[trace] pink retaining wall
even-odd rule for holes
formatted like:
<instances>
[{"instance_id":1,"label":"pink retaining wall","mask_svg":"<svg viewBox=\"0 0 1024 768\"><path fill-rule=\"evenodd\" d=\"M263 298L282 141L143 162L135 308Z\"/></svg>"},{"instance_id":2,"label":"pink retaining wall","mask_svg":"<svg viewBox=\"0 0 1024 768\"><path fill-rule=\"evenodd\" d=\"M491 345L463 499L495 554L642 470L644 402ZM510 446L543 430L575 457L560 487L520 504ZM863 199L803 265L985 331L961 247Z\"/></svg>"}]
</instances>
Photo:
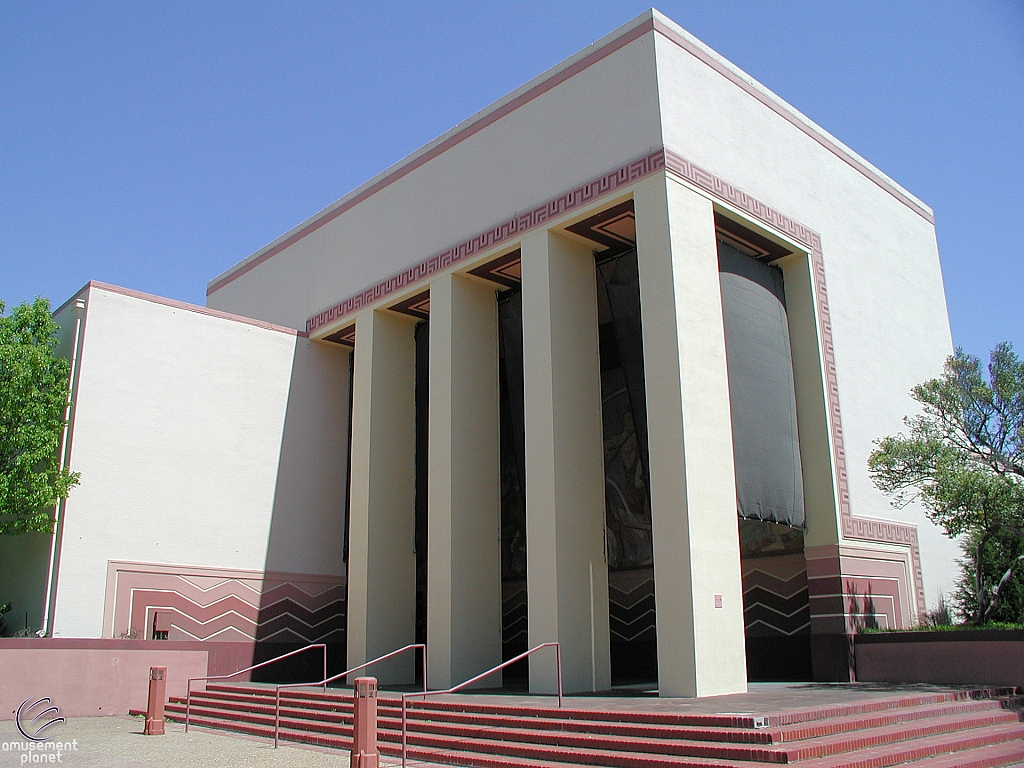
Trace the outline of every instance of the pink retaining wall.
<instances>
[{"instance_id":1,"label":"pink retaining wall","mask_svg":"<svg viewBox=\"0 0 1024 768\"><path fill-rule=\"evenodd\" d=\"M49 697L63 716L125 715L131 709L146 709L149 671L150 666L167 666L167 696L184 696L188 678L231 673L252 664L253 645L249 643L223 643L55 638L0 639L0 720L11 720L21 701Z\"/></svg>"},{"instance_id":2,"label":"pink retaining wall","mask_svg":"<svg viewBox=\"0 0 1024 768\"><path fill-rule=\"evenodd\" d=\"M966 630L951 632L915 632L856 635L856 677L859 682L912 682L946 684L1010 686L1024 686L1024 631Z\"/></svg>"}]
</instances>

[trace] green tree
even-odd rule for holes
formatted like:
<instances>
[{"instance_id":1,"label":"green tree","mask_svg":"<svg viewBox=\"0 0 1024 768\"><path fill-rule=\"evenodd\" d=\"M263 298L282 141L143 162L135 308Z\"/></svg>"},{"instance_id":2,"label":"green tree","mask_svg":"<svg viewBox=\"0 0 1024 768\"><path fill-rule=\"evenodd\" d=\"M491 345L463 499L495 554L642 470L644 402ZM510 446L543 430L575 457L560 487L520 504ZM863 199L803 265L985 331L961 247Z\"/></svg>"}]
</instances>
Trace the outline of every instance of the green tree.
<instances>
[{"instance_id":1,"label":"green tree","mask_svg":"<svg viewBox=\"0 0 1024 768\"><path fill-rule=\"evenodd\" d=\"M974 569L961 580L960 593L969 589L975 597L961 606L967 608L970 622L980 624L993 620L1005 591L1024 561L1024 555L1013 557L1001 572L995 569L1000 558L988 549L999 542L1021 537L1024 527L1024 364L1005 341L991 351L987 382L979 359L960 350L946 360L943 375L912 388L911 395L923 407L918 415L904 419L910 433L882 438L869 458L869 469L876 487L894 497L894 505L900 508L919 498L929 518L953 538L964 536L964 544L973 549L966 560Z\"/></svg>"},{"instance_id":2,"label":"green tree","mask_svg":"<svg viewBox=\"0 0 1024 768\"><path fill-rule=\"evenodd\" d=\"M964 555L958 562L962 574L953 598L962 618L970 620L978 611L977 586L979 533L973 532L964 537L961 546ZM1024 553L1024 538L1010 528L989 539L983 551L985 561L982 565L982 571L992 581L1001 574L1005 575ZM990 616L991 621L1009 623L1024 623L1024 578L1010 578L1000 591L997 605L993 606Z\"/></svg>"},{"instance_id":3,"label":"green tree","mask_svg":"<svg viewBox=\"0 0 1024 768\"><path fill-rule=\"evenodd\" d=\"M69 362L55 355L57 325L50 314L49 301L38 297L34 302L19 305L8 315L4 315L5 305L0 301L0 534L16 534L28 532L53 532L53 507L78 483L79 475L59 466L58 447L65 423L65 414L69 396L68 387Z\"/></svg>"}]
</instances>

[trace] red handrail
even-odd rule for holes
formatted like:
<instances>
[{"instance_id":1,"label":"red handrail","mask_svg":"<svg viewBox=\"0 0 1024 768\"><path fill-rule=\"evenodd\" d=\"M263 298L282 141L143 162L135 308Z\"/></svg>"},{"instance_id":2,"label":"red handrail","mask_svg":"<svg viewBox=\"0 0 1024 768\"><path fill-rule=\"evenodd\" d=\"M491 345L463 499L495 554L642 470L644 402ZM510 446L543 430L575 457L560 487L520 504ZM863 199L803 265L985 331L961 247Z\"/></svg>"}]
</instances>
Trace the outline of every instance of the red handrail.
<instances>
[{"instance_id":1,"label":"red handrail","mask_svg":"<svg viewBox=\"0 0 1024 768\"><path fill-rule=\"evenodd\" d=\"M327 645L323 643L315 643L243 669L227 675L199 677L189 679L187 685L185 731L188 731L190 716L190 707L191 685L193 681L203 680L208 681L226 679L266 666L275 662L298 654L313 648L323 648L323 673L326 678L327 666Z\"/></svg>"},{"instance_id":2,"label":"red handrail","mask_svg":"<svg viewBox=\"0 0 1024 768\"><path fill-rule=\"evenodd\" d=\"M554 647L556 652L557 687L558 705L561 709L563 701L560 646L559 642L547 642L539 645L499 665L449 689L408 693L402 694L401 699L402 725L402 768L406 768L407 748L407 709L406 702L408 698L418 696L425 697L431 695L437 695L455 693L474 683L479 681L496 672L521 660L546 647Z\"/></svg>"},{"instance_id":3,"label":"red handrail","mask_svg":"<svg viewBox=\"0 0 1024 768\"><path fill-rule=\"evenodd\" d=\"M421 643L414 643L401 648L348 670L325 679L316 683L303 683L281 684L276 686L275 722L274 735L274 747L278 748L279 738L280 712L280 693L283 688L322 686L325 692L328 683L333 682L350 674L391 658L411 649L417 648L421 649L423 672L423 693L426 694L426 645Z\"/></svg>"}]
</instances>

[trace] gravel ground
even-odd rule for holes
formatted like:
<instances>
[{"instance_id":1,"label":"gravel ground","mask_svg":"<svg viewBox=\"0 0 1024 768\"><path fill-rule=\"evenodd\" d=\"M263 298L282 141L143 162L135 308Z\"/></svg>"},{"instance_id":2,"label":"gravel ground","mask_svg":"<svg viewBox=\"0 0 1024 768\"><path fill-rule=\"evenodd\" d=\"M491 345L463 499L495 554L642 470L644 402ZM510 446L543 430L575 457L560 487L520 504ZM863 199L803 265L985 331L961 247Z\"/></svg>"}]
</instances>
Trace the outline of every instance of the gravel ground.
<instances>
[{"instance_id":1,"label":"gravel ground","mask_svg":"<svg viewBox=\"0 0 1024 768\"><path fill-rule=\"evenodd\" d=\"M269 740L252 738L193 728L186 734L181 724L167 722L165 736L143 736L144 719L128 717L69 718L66 723L53 725L50 742L77 742L77 749L63 752L59 763L22 762L23 751L4 748L10 742L24 743L24 739L17 730L13 721L0 721L0 766L43 765L66 765L72 768L182 768L195 766L212 768L252 766L258 768L349 768L348 752L283 745L275 750Z\"/></svg>"}]
</instances>

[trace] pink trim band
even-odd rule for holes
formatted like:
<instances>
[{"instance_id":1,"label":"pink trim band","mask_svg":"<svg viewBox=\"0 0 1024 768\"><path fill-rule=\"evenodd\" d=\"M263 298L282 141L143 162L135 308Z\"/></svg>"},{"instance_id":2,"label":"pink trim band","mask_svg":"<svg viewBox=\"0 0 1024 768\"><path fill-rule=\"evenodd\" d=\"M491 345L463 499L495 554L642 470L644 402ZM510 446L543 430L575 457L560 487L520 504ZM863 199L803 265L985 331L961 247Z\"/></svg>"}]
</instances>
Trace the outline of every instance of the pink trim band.
<instances>
[{"instance_id":1,"label":"pink trim band","mask_svg":"<svg viewBox=\"0 0 1024 768\"><path fill-rule=\"evenodd\" d=\"M126 296L174 308L240 323L295 336L307 337L306 332L243 316L171 299L97 281L90 281L70 299L53 312L54 316L64 309L80 296L87 291L95 289Z\"/></svg>"},{"instance_id":2,"label":"pink trim band","mask_svg":"<svg viewBox=\"0 0 1024 768\"><path fill-rule=\"evenodd\" d=\"M826 149L921 216L931 224L935 224L933 214L918 202L881 177L878 172L867 166L857 158L852 156L819 130L800 119L777 101L768 96L750 82L694 44L655 18L653 23L656 32L686 51L753 97Z\"/></svg>"},{"instance_id":3,"label":"pink trim band","mask_svg":"<svg viewBox=\"0 0 1024 768\"><path fill-rule=\"evenodd\" d=\"M485 128L649 32L654 32L686 51L756 99L877 185L934 225L934 218L930 211L882 177L880 173L849 153L820 130L802 120L770 96L656 18L651 18L630 29L579 60L472 123L420 155L413 158L359 193L316 215L306 224L209 286L206 295L211 295L365 200Z\"/></svg>"},{"instance_id":4,"label":"pink trim band","mask_svg":"<svg viewBox=\"0 0 1024 768\"><path fill-rule=\"evenodd\" d=\"M548 221L600 198L619 188L632 183L664 167L665 153L662 148L632 161L573 190L554 198L428 258L397 274L380 281L366 290L351 296L308 319L306 323L306 333L310 334L329 324L353 314L365 307L404 289L449 266L516 238Z\"/></svg>"},{"instance_id":5,"label":"pink trim band","mask_svg":"<svg viewBox=\"0 0 1024 768\"><path fill-rule=\"evenodd\" d=\"M905 545L910 547L913 567L918 615L924 615L925 605L917 530L915 526L852 516L849 498L849 487L844 438L838 394L838 384L829 306L820 236L812 230L766 205L739 189L670 151L666 151L666 168L722 200L743 211L750 216L788 235L808 248L811 257L815 294L818 305L820 342L824 359L826 393L830 417L832 446L837 475L836 479L843 538Z\"/></svg>"},{"instance_id":6,"label":"pink trim band","mask_svg":"<svg viewBox=\"0 0 1024 768\"><path fill-rule=\"evenodd\" d=\"M653 19L637 26L539 84L486 115L402 166L350 199L316 217L306 225L252 260L210 286L207 292L208 296L331 221L373 195L522 106L533 100L654 29Z\"/></svg>"}]
</instances>

